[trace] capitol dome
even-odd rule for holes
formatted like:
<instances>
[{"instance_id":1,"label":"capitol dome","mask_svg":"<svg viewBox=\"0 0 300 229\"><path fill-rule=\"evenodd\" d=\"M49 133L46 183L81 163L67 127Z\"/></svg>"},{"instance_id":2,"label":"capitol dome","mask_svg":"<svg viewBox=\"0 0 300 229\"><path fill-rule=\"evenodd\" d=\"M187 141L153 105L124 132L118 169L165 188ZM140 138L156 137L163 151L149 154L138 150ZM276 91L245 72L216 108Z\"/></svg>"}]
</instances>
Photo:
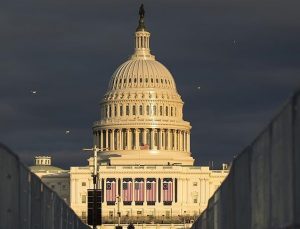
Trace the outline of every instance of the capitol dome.
<instances>
[{"instance_id":1,"label":"capitol dome","mask_svg":"<svg viewBox=\"0 0 300 229\"><path fill-rule=\"evenodd\" d=\"M190 148L190 131L191 127L189 122L183 120L183 102L177 91L175 82L171 73L164 65L157 61L150 51L150 33L146 28L144 22L144 15L140 15L139 24L135 33L135 47L133 55L125 62L118 67L114 72L109 83L108 89L103 98L100 104L100 120L95 122L93 126L94 145L98 146L101 150L100 157L101 163L107 163L116 165L123 164L148 164L152 165L169 164L177 164L192 165L195 160L191 157Z\"/></svg>"},{"instance_id":2,"label":"capitol dome","mask_svg":"<svg viewBox=\"0 0 300 229\"><path fill-rule=\"evenodd\" d=\"M131 59L120 65L117 69L113 74L110 82L108 90L114 90L130 88L158 88L176 90L175 82L170 72L164 65L159 62L155 60L132 58Z\"/></svg>"}]
</instances>

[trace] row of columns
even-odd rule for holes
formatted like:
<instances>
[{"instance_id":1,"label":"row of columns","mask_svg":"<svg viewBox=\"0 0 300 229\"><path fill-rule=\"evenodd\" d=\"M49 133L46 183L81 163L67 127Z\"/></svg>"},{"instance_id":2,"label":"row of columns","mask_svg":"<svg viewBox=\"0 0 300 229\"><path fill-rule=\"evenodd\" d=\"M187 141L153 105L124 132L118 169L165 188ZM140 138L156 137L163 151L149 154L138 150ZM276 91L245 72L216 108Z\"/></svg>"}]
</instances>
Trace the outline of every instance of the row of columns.
<instances>
[{"instance_id":1,"label":"row of columns","mask_svg":"<svg viewBox=\"0 0 300 229\"><path fill-rule=\"evenodd\" d=\"M142 129L138 128L134 129L128 128L130 129L105 129L99 130L94 132L94 144L98 146L100 149L105 150L111 151L116 150L138 150L142 149L161 150L174 150L179 151L190 152L190 132L186 130L166 129L152 129L144 128Z\"/></svg>"},{"instance_id":2,"label":"row of columns","mask_svg":"<svg viewBox=\"0 0 300 229\"><path fill-rule=\"evenodd\" d=\"M138 115L143 116L147 115L156 116L179 117L182 117L181 111L174 106L152 105L140 105L136 104L132 105L126 104L128 105L119 104L121 105L106 105L101 108L101 116L103 119L107 118L123 116L130 116L134 115L134 116Z\"/></svg>"}]
</instances>

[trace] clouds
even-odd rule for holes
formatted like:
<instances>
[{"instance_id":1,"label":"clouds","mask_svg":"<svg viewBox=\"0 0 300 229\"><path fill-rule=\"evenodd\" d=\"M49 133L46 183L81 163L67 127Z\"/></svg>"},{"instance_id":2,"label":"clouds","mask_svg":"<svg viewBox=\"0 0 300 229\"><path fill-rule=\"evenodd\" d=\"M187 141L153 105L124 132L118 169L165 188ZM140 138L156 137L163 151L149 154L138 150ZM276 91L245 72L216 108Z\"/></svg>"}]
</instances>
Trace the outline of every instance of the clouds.
<instances>
[{"instance_id":1,"label":"clouds","mask_svg":"<svg viewBox=\"0 0 300 229\"><path fill-rule=\"evenodd\" d=\"M248 144L263 127L280 105L299 84L300 34L300 17L297 11L300 5L299 1L236 1L207 0L203 1L144 1L146 12L146 24L151 32L151 52L170 69L176 81L177 87L185 102L184 117L192 123L192 149L198 164L204 164L211 159L219 163L230 160L239 151ZM133 50L133 34L137 24L137 14L139 3L132 1L42 1L30 0L1 3L0 12L1 17L0 56L0 139L19 154L26 163L31 163L33 155L53 153L55 164L66 167L76 164L84 164L87 155L79 150L92 144L91 128L93 121L99 119L99 102L106 90L111 75L118 66L130 56ZM40 92L34 97L28 92L33 89ZM67 129L71 131L70 135L64 136ZM197 85L201 86L201 90L197 90Z\"/></svg>"}]
</instances>

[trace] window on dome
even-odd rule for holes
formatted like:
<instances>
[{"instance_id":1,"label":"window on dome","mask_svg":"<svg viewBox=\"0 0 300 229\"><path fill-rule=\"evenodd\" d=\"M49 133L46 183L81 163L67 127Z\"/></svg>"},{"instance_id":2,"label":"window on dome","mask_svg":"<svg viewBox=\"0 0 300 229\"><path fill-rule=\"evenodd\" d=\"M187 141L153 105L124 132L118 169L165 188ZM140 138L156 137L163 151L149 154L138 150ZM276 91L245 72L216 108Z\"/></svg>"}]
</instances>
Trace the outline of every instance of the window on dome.
<instances>
[{"instance_id":1,"label":"window on dome","mask_svg":"<svg viewBox=\"0 0 300 229\"><path fill-rule=\"evenodd\" d=\"M122 79L120 79L119 82L120 84L122 81Z\"/></svg>"},{"instance_id":2,"label":"window on dome","mask_svg":"<svg viewBox=\"0 0 300 229\"><path fill-rule=\"evenodd\" d=\"M135 115L136 115L136 107L137 106L133 105L132 110L132 114Z\"/></svg>"},{"instance_id":3,"label":"window on dome","mask_svg":"<svg viewBox=\"0 0 300 229\"><path fill-rule=\"evenodd\" d=\"M113 107L109 106L109 112L108 116L111 117L112 112L112 108Z\"/></svg>"},{"instance_id":4,"label":"window on dome","mask_svg":"<svg viewBox=\"0 0 300 229\"><path fill-rule=\"evenodd\" d=\"M126 114L128 117L129 113L129 105L127 105L126 108Z\"/></svg>"},{"instance_id":5,"label":"window on dome","mask_svg":"<svg viewBox=\"0 0 300 229\"><path fill-rule=\"evenodd\" d=\"M161 83L163 83L163 79L161 79Z\"/></svg>"},{"instance_id":6,"label":"window on dome","mask_svg":"<svg viewBox=\"0 0 300 229\"><path fill-rule=\"evenodd\" d=\"M173 116L173 107L171 107L171 116Z\"/></svg>"},{"instance_id":7,"label":"window on dome","mask_svg":"<svg viewBox=\"0 0 300 229\"><path fill-rule=\"evenodd\" d=\"M131 83L131 77L129 80L129 83Z\"/></svg>"},{"instance_id":8,"label":"window on dome","mask_svg":"<svg viewBox=\"0 0 300 229\"><path fill-rule=\"evenodd\" d=\"M140 83L142 83L142 78L140 78Z\"/></svg>"},{"instance_id":9,"label":"window on dome","mask_svg":"<svg viewBox=\"0 0 300 229\"><path fill-rule=\"evenodd\" d=\"M146 109L147 115L150 115L150 106L148 104Z\"/></svg>"},{"instance_id":10,"label":"window on dome","mask_svg":"<svg viewBox=\"0 0 300 229\"><path fill-rule=\"evenodd\" d=\"M167 80L165 78L165 82L167 85Z\"/></svg>"},{"instance_id":11,"label":"window on dome","mask_svg":"<svg viewBox=\"0 0 300 229\"><path fill-rule=\"evenodd\" d=\"M168 111L169 111L167 106L166 109L166 116L168 116Z\"/></svg>"},{"instance_id":12,"label":"window on dome","mask_svg":"<svg viewBox=\"0 0 300 229\"><path fill-rule=\"evenodd\" d=\"M157 114L156 110L156 106L153 106L153 113L156 117L156 112Z\"/></svg>"},{"instance_id":13,"label":"window on dome","mask_svg":"<svg viewBox=\"0 0 300 229\"><path fill-rule=\"evenodd\" d=\"M163 116L163 106L160 106L160 116Z\"/></svg>"},{"instance_id":14,"label":"window on dome","mask_svg":"<svg viewBox=\"0 0 300 229\"><path fill-rule=\"evenodd\" d=\"M147 79L146 77L145 82L148 83L148 78Z\"/></svg>"},{"instance_id":15,"label":"window on dome","mask_svg":"<svg viewBox=\"0 0 300 229\"><path fill-rule=\"evenodd\" d=\"M135 79L134 77L134 83L138 82L137 81L136 77Z\"/></svg>"},{"instance_id":16,"label":"window on dome","mask_svg":"<svg viewBox=\"0 0 300 229\"><path fill-rule=\"evenodd\" d=\"M114 116L117 116L117 106L115 104L114 109Z\"/></svg>"},{"instance_id":17,"label":"window on dome","mask_svg":"<svg viewBox=\"0 0 300 229\"><path fill-rule=\"evenodd\" d=\"M108 108L109 107L105 106L105 117L109 116L108 115Z\"/></svg>"},{"instance_id":18,"label":"window on dome","mask_svg":"<svg viewBox=\"0 0 300 229\"><path fill-rule=\"evenodd\" d=\"M156 79L156 83L158 83L158 79Z\"/></svg>"},{"instance_id":19,"label":"window on dome","mask_svg":"<svg viewBox=\"0 0 300 229\"><path fill-rule=\"evenodd\" d=\"M142 115L143 115L143 106L141 104L139 107L139 114Z\"/></svg>"},{"instance_id":20,"label":"window on dome","mask_svg":"<svg viewBox=\"0 0 300 229\"><path fill-rule=\"evenodd\" d=\"M176 107L174 107L174 116L176 116Z\"/></svg>"},{"instance_id":21,"label":"window on dome","mask_svg":"<svg viewBox=\"0 0 300 229\"><path fill-rule=\"evenodd\" d=\"M151 83L153 83L153 78L151 78Z\"/></svg>"},{"instance_id":22,"label":"window on dome","mask_svg":"<svg viewBox=\"0 0 300 229\"><path fill-rule=\"evenodd\" d=\"M124 106L120 105L120 116L123 116L123 107Z\"/></svg>"},{"instance_id":23,"label":"window on dome","mask_svg":"<svg viewBox=\"0 0 300 229\"><path fill-rule=\"evenodd\" d=\"M126 83L126 79L124 79L124 83Z\"/></svg>"}]
</instances>

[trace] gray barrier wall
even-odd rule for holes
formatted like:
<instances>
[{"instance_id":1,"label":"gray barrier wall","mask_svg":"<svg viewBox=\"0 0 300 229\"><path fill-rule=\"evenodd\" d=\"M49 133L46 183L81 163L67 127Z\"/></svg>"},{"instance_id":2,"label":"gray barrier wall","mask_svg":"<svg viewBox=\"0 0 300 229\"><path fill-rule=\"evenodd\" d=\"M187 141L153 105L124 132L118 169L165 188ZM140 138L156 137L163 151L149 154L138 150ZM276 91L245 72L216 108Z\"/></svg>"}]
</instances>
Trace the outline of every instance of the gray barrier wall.
<instances>
[{"instance_id":1,"label":"gray barrier wall","mask_svg":"<svg viewBox=\"0 0 300 229\"><path fill-rule=\"evenodd\" d=\"M39 178L28 170L20 161L19 158L4 146L0 144L0 229L88 229L90 227L81 222L81 221L69 206L54 192L41 182Z\"/></svg>"},{"instance_id":2,"label":"gray barrier wall","mask_svg":"<svg viewBox=\"0 0 300 229\"><path fill-rule=\"evenodd\" d=\"M279 113L271 121L264 131L255 139L253 143L234 159L229 175L222 184L209 201L207 208L193 224L192 229L278 229L300 229L300 91L297 91Z\"/></svg>"}]
</instances>

